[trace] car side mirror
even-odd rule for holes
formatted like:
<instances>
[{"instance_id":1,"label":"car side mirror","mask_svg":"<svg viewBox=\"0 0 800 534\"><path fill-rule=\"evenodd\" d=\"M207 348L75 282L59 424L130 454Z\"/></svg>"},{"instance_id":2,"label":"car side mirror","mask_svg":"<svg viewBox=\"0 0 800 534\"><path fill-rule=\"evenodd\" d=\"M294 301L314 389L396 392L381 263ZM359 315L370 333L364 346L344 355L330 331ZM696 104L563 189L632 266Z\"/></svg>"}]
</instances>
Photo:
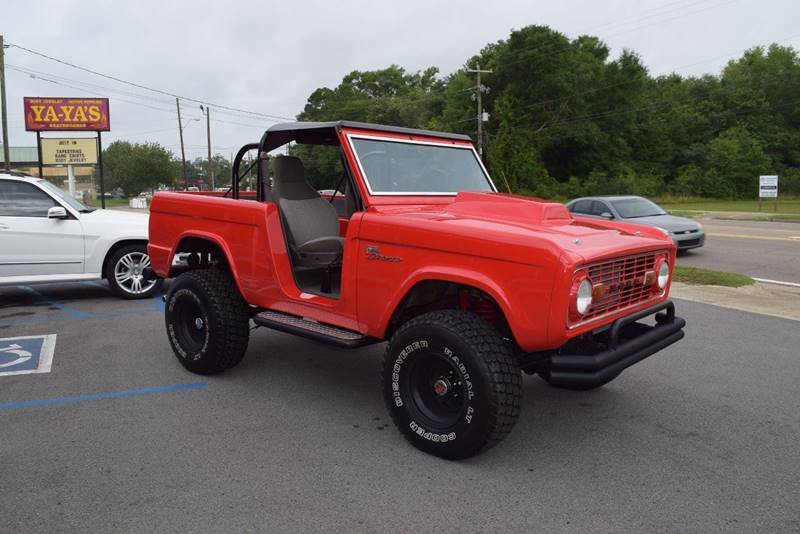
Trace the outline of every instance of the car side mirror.
<instances>
[{"instance_id":1,"label":"car side mirror","mask_svg":"<svg viewBox=\"0 0 800 534\"><path fill-rule=\"evenodd\" d=\"M49 219L67 219L68 215L65 208L60 206L56 206L49 208L47 215Z\"/></svg>"},{"instance_id":2,"label":"car side mirror","mask_svg":"<svg viewBox=\"0 0 800 534\"><path fill-rule=\"evenodd\" d=\"M603 212L602 214L601 212L601 217L609 220L614 218L614 216L609 212Z\"/></svg>"}]
</instances>

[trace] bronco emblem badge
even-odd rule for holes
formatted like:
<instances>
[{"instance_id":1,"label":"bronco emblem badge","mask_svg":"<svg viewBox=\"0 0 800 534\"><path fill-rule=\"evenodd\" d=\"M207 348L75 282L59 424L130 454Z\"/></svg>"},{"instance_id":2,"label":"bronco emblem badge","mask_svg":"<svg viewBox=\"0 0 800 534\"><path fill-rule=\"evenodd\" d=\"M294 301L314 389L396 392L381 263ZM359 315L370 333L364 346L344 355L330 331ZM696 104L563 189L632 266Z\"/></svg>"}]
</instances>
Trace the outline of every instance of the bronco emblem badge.
<instances>
[{"instance_id":1,"label":"bronco emblem badge","mask_svg":"<svg viewBox=\"0 0 800 534\"><path fill-rule=\"evenodd\" d=\"M375 260L386 261L394 263L398 263L402 261L402 258L391 256L380 255L380 249L376 246L367 246L365 250L368 260Z\"/></svg>"}]
</instances>

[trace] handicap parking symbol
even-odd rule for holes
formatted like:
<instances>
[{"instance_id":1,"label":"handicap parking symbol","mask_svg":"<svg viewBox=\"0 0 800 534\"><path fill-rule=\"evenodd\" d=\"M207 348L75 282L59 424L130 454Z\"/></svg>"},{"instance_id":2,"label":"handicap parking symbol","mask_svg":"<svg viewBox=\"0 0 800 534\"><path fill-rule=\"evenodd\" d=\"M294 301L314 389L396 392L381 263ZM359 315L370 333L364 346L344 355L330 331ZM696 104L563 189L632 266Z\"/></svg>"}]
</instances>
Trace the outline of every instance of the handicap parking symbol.
<instances>
[{"instance_id":1,"label":"handicap parking symbol","mask_svg":"<svg viewBox=\"0 0 800 534\"><path fill-rule=\"evenodd\" d=\"M9 338L0 338L0 376L37 373L46 373L50 372L56 340L56 334L29 336Z\"/></svg>"}]
</instances>

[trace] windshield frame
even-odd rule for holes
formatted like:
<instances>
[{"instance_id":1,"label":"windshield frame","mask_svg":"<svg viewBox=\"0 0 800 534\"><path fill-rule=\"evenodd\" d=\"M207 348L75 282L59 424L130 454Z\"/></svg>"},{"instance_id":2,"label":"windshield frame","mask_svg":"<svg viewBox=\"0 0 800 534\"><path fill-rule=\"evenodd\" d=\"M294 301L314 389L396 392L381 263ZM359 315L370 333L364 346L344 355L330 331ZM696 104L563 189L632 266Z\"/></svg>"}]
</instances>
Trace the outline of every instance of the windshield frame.
<instances>
[{"instance_id":1,"label":"windshield frame","mask_svg":"<svg viewBox=\"0 0 800 534\"><path fill-rule=\"evenodd\" d=\"M413 197L428 196L456 196L459 191L441 192L424 192L404 191L400 192L388 191L373 191L369 178L364 169L358 153L353 143L353 139L361 139L408 144L425 145L470 151L475 159L483 175L490 187L490 192L498 192L496 187L473 145L469 143L459 143L451 141L433 141L410 138L399 138L386 136L357 133L346 133L349 148L352 153L357 164L365 185L370 196L409 196Z\"/></svg>"},{"instance_id":2,"label":"windshield frame","mask_svg":"<svg viewBox=\"0 0 800 534\"><path fill-rule=\"evenodd\" d=\"M623 219L632 219L667 215L669 213L655 202L643 197L628 197L608 201L613 208ZM660 213L654 213L646 215L639 215L629 216L624 214L617 205L618 202L627 202L632 204L632 200L638 203L648 204L653 206L660 210Z\"/></svg>"}]
</instances>

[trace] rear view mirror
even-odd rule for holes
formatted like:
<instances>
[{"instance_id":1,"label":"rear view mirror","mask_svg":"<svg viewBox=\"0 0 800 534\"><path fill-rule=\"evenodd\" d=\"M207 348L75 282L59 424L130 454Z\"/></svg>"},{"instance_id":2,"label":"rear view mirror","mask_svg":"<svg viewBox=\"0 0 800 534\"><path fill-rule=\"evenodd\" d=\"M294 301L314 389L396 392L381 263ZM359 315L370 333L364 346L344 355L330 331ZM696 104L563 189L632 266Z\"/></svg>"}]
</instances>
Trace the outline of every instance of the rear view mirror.
<instances>
[{"instance_id":1,"label":"rear view mirror","mask_svg":"<svg viewBox=\"0 0 800 534\"><path fill-rule=\"evenodd\" d=\"M68 216L66 211L64 207L58 206L54 206L49 209L47 214L48 218L55 219L66 219Z\"/></svg>"},{"instance_id":2,"label":"rear view mirror","mask_svg":"<svg viewBox=\"0 0 800 534\"><path fill-rule=\"evenodd\" d=\"M614 217L611 213L607 212L603 212L602 214L601 212L601 217L602 217L606 219L613 219Z\"/></svg>"}]
</instances>

